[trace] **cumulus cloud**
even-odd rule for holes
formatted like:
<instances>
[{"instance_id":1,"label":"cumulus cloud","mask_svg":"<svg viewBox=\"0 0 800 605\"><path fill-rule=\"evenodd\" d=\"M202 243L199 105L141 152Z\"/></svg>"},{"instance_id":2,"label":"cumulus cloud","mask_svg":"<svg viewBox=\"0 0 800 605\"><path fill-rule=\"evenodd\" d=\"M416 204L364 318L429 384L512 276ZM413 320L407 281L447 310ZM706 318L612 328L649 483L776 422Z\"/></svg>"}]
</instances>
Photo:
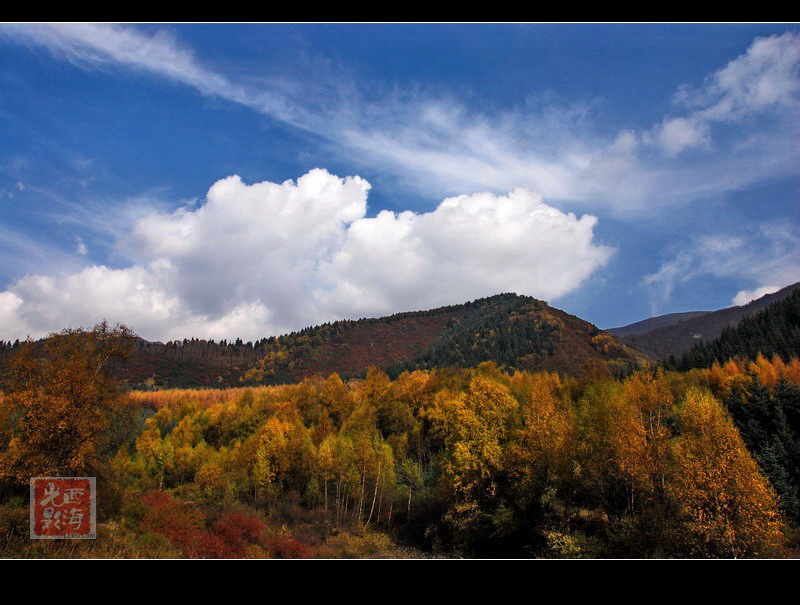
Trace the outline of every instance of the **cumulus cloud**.
<instances>
[{"instance_id":1,"label":"cumulus cloud","mask_svg":"<svg viewBox=\"0 0 800 605\"><path fill-rule=\"evenodd\" d=\"M733 297L732 302L733 305L738 306L744 305L754 300L756 300L764 296L778 291L781 287L777 286L765 286L752 290L741 290Z\"/></svg>"},{"instance_id":2,"label":"cumulus cloud","mask_svg":"<svg viewBox=\"0 0 800 605\"><path fill-rule=\"evenodd\" d=\"M551 300L577 288L583 280L610 257L612 249L592 243L596 217L585 215L579 219L572 214L565 214L545 204L540 196L524 189L518 189L505 196L482 193L445 199L433 212L421 214L383 211L374 218L359 219L350 226L347 239L339 250L321 267L323 274L335 277L329 290L316 293L326 307L343 310L361 301L385 311L398 307L411 308L418 299L435 305L474 298L490 292L513 291Z\"/></svg>"},{"instance_id":3,"label":"cumulus cloud","mask_svg":"<svg viewBox=\"0 0 800 605\"><path fill-rule=\"evenodd\" d=\"M324 321L428 308L511 290L551 300L572 291L608 260L613 250L594 241L595 218L564 213L547 205L539 195L520 188L504 196L485 193L448 198L430 213L386 212L367 218L368 182L358 176L341 178L316 168L294 182L245 184L237 175L223 179L211 186L205 204L168 213L154 211L138 219L128 237L118 245L133 260L130 266L116 269L98 265L59 275L33 274L18 280L0 295L0 338L36 336L68 326L89 325L103 319L127 323L145 338L162 340L189 337L254 339Z\"/></svg>"}]
</instances>

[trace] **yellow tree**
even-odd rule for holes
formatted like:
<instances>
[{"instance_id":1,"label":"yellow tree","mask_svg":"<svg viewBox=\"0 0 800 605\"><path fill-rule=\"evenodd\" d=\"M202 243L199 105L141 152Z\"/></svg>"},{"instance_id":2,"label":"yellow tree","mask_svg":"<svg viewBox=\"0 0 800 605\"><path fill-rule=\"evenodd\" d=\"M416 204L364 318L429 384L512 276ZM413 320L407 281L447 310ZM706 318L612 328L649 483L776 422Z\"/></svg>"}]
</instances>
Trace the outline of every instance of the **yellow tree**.
<instances>
[{"instance_id":1,"label":"yellow tree","mask_svg":"<svg viewBox=\"0 0 800 605\"><path fill-rule=\"evenodd\" d=\"M320 397L322 405L327 411L331 419L336 427L341 427L352 411L355 406L351 392L338 374L334 373L329 376L324 383Z\"/></svg>"},{"instance_id":2,"label":"yellow tree","mask_svg":"<svg viewBox=\"0 0 800 605\"><path fill-rule=\"evenodd\" d=\"M158 480L158 489L163 487L165 475L171 470L174 463L175 451L170 436L162 439L160 430L153 418L148 418L145 422L145 430L136 438L136 449L144 462L145 468L151 476Z\"/></svg>"},{"instance_id":3,"label":"yellow tree","mask_svg":"<svg viewBox=\"0 0 800 605\"><path fill-rule=\"evenodd\" d=\"M514 414L518 408L517 402L510 394L507 387L489 378L478 375L471 379L466 393L455 393L446 390L438 392L427 414L437 432L443 435L448 452L447 468L450 474L455 492L463 500L476 501L486 497L493 498L496 491L495 475L502 468L503 442L508 434Z\"/></svg>"},{"instance_id":4,"label":"yellow tree","mask_svg":"<svg viewBox=\"0 0 800 605\"><path fill-rule=\"evenodd\" d=\"M629 507L632 512L637 504L636 494L648 499L655 490L663 491L669 464L669 442L671 435L668 425L674 403L672 392L660 369L654 374L648 371L638 372L625 381L623 388L622 414L616 427L615 446L621 471L625 477L629 491Z\"/></svg>"},{"instance_id":5,"label":"yellow tree","mask_svg":"<svg viewBox=\"0 0 800 605\"><path fill-rule=\"evenodd\" d=\"M257 441L254 466L252 470L252 481L254 486L256 499L262 494L266 495L268 499L275 496L280 490L282 483L283 476L289 465L287 434L292 426L272 415L261 428Z\"/></svg>"},{"instance_id":6,"label":"yellow tree","mask_svg":"<svg viewBox=\"0 0 800 605\"><path fill-rule=\"evenodd\" d=\"M775 494L746 448L736 428L719 401L706 391L692 389L687 394L680 413L681 434L673 444L674 467L670 490L674 505L679 512L681 523L677 538L691 555L732 557L767 556L779 552L783 545L784 539Z\"/></svg>"},{"instance_id":7,"label":"yellow tree","mask_svg":"<svg viewBox=\"0 0 800 605\"><path fill-rule=\"evenodd\" d=\"M530 502L532 498L540 497L543 490L549 487L555 487L572 472L576 431L571 405L562 403L557 395L561 382L557 374L541 373L527 376L527 395L523 411L523 424L508 449L508 457L513 475L519 487L516 491L523 501Z\"/></svg>"},{"instance_id":8,"label":"yellow tree","mask_svg":"<svg viewBox=\"0 0 800 605\"><path fill-rule=\"evenodd\" d=\"M335 437L331 435L326 437L321 443L318 449L317 460L316 466L323 481L324 487L324 509L328 510L328 485L330 480L334 478L335 465L336 461L335 456L336 441Z\"/></svg>"},{"instance_id":9,"label":"yellow tree","mask_svg":"<svg viewBox=\"0 0 800 605\"><path fill-rule=\"evenodd\" d=\"M66 330L49 336L41 348L29 339L8 363L6 374L6 395L2 402L14 421L8 432L10 439L0 457L0 473L25 483L32 476L96 473L102 462L101 455L105 430L115 416L122 416L124 397L109 373L109 366L113 361L126 358L133 344L133 333L123 325L111 328L104 322L89 330Z\"/></svg>"},{"instance_id":10,"label":"yellow tree","mask_svg":"<svg viewBox=\"0 0 800 605\"><path fill-rule=\"evenodd\" d=\"M486 511L491 509L496 502L498 475L503 468L503 452L519 406L507 387L488 375L483 368L476 372L470 381L466 392L439 391L427 411L433 430L443 439L447 454L445 470L449 476L454 495L452 508L444 518L452 527L458 540L466 539L486 521Z\"/></svg>"}]
</instances>

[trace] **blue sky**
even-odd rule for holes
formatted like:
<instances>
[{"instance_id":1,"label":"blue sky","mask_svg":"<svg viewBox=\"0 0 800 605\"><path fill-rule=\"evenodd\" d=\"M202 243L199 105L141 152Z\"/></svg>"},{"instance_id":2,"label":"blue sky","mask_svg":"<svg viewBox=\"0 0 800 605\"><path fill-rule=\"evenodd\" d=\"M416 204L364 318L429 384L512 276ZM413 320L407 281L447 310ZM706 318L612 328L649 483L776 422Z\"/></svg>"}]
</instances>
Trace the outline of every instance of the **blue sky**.
<instances>
[{"instance_id":1,"label":"blue sky","mask_svg":"<svg viewBox=\"0 0 800 605\"><path fill-rule=\"evenodd\" d=\"M626 324L654 314L725 307L800 280L800 137L800 29L796 24L616 25L297 24L0 25L0 340L107 320L127 323L147 339L193 337L252 339L342 317L372 316L455 303L504 291L533 295L604 327Z\"/></svg>"}]
</instances>

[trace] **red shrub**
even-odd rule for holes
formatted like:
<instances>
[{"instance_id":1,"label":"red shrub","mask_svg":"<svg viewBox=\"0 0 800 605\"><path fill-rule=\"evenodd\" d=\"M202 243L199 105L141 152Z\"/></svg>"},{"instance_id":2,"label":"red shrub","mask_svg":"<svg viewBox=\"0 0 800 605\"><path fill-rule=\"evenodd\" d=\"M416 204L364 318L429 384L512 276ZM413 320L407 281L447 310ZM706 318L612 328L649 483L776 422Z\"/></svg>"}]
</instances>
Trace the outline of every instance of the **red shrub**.
<instances>
[{"instance_id":1,"label":"red shrub","mask_svg":"<svg viewBox=\"0 0 800 605\"><path fill-rule=\"evenodd\" d=\"M228 541L224 537L208 531L198 531L195 537L195 544L192 552L190 556L193 558L214 559L241 558L246 555L246 546L244 542L234 543Z\"/></svg>"},{"instance_id":2,"label":"red shrub","mask_svg":"<svg viewBox=\"0 0 800 605\"><path fill-rule=\"evenodd\" d=\"M247 556L248 543L255 543L263 532L265 526L260 520L242 513L229 512L221 514L214 523L210 531L206 529L206 519L200 511L177 501L167 492L155 491L142 496L141 500L146 509L141 525L142 531L150 531L164 536L188 558L243 558ZM289 545L287 553L293 552Z\"/></svg>"},{"instance_id":3,"label":"red shrub","mask_svg":"<svg viewBox=\"0 0 800 605\"><path fill-rule=\"evenodd\" d=\"M213 533L224 545L224 549L216 551L219 558L244 558L247 554L247 544L256 542L265 528L264 524L257 519L242 513L228 512L221 515L213 525Z\"/></svg>"},{"instance_id":4,"label":"red shrub","mask_svg":"<svg viewBox=\"0 0 800 605\"><path fill-rule=\"evenodd\" d=\"M264 523L256 518L243 513L233 512L226 512L221 515L214 525L215 532L222 534L234 532L243 539L250 543L255 543L261 535L265 527Z\"/></svg>"},{"instance_id":5,"label":"red shrub","mask_svg":"<svg viewBox=\"0 0 800 605\"><path fill-rule=\"evenodd\" d=\"M143 495L141 500L146 509L141 525L142 531L151 531L167 538L178 549L189 557L195 543L196 535L203 521L202 516L179 503L168 492L156 491Z\"/></svg>"},{"instance_id":6,"label":"red shrub","mask_svg":"<svg viewBox=\"0 0 800 605\"><path fill-rule=\"evenodd\" d=\"M275 537L267 541L267 548L273 557L285 559L306 559L313 557L313 547L288 537Z\"/></svg>"}]
</instances>

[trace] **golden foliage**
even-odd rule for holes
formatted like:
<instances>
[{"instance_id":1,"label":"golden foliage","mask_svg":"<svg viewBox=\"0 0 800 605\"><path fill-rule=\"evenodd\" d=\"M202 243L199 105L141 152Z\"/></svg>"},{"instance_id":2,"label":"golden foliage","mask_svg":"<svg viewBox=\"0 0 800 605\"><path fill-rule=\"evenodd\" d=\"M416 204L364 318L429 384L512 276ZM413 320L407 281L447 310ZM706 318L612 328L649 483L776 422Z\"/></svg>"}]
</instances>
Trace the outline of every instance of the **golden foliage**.
<instances>
[{"instance_id":1,"label":"golden foliage","mask_svg":"<svg viewBox=\"0 0 800 605\"><path fill-rule=\"evenodd\" d=\"M720 402L709 393L692 389L682 403L681 412L682 434L673 442L673 470L670 493L685 522L679 536L693 554L704 556L742 557L775 555L780 552L784 542L782 523L777 511L776 497L747 450L738 432Z\"/></svg>"},{"instance_id":2,"label":"golden foliage","mask_svg":"<svg viewBox=\"0 0 800 605\"><path fill-rule=\"evenodd\" d=\"M119 415L126 402L107 372L109 362L126 356L132 344L132 333L123 326L111 328L104 322L90 330L66 330L50 336L40 354L31 340L27 341L10 361L6 372L7 392L2 402L9 440L6 451L0 455L0 475L10 476L21 482L27 482L30 477L53 475L78 475L96 467L104 431L114 415Z\"/></svg>"}]
</instances>

